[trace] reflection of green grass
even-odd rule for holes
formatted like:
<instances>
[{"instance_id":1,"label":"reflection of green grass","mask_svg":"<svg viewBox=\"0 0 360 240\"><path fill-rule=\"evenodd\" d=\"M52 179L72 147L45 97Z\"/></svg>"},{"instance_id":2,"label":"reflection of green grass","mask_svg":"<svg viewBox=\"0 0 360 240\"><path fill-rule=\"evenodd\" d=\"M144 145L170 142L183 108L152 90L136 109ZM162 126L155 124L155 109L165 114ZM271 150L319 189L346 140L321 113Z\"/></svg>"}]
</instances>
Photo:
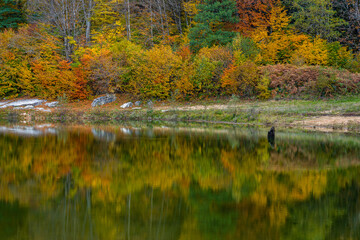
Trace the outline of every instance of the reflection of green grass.
<instances>
[{"instance_id":1,"label":"reflection of green grass","mask_svg":"<svg viewBox=\"0 0 360 240\"><path fill-rule=\"evenodd\" d=\"M360 235L359 225L360 224L356 217L359 212L357 205L359 203L358 196L359 186L355 184L351 184L342 189L338 190L337 194L328 191L319 199L310 198L305 201L293 204L289 204L289 215L288 220L282 228L282 239L289 239L293 240L297 239L301 240L312 239L359 239Z\"/></svg>"},{"instance_id":2,"label":"reflection of green grass","mask_svg":"<svg viewBox=\"0 0 360 240\"><path fill-rule=\"evenodd\" d=\"M224 191L219 191L215 192L210 190L203 190L196 186L192 186L190 189L190 194L189 199L195 215L199 229L205 239L224 239L225 234L233 234L236 230L236 226L237 212L233 210L233 200L230 192Z\"/></svg>"},{"instance_id":3,"label":"reflection of green grass","mask_svg":"<svg viewBox=\"0 0 360 240\"><path fill-rule=\"evenodd\" d=\"M9 204L3 201L0 201L0 226L1 238L4 239L14 239L17 234L18 228L23 227L25 220L26 222L27 214L27 209L21 206L20 207L18 203L10 204Z\"/></svg>"}]
</instances>

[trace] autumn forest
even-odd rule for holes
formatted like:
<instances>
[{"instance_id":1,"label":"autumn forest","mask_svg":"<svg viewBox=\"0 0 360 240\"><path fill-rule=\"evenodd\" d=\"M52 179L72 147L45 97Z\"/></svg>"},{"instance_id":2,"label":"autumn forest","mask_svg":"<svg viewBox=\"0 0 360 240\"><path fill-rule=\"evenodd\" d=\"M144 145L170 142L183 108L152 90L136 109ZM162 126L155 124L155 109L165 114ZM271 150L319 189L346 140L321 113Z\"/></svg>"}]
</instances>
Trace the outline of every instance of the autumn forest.
<instances>
[{"instance_id":1,"label":"autumn forest","mask_svg":"<svg viewBox=\"0 0 360 240\"><path fill-rule=\"evenodd\" d=\"M235 95L242 98L261 99L297 97L304 98L332 97L339 95L359 94L360 87L360 0L186 0L0 0L0 98L12 98L24 96L54 99L65 97L70 100L90 99L97 95L108 93L128 94L143 99L172 99L179 100Z\"/></svg>"}]
</instances>

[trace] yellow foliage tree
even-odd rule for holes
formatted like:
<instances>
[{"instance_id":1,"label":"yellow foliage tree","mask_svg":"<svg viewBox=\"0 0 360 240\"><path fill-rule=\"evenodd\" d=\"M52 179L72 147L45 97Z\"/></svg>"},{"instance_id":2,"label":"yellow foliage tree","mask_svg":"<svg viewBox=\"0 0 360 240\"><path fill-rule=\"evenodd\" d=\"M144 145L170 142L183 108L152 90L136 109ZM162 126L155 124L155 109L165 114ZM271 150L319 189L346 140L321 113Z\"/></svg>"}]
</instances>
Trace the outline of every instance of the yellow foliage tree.
<instances>
[{"instance_id":1,"label":"yellow foliage tree","mask_svg":"<svg viewBox=\"0 0 360 240\"><path fill-rule=\"evenodd\" d=\"M174 80L178 77L179 69L181 65L181 58L175 54L169 46L164 46L156 46L150 50L144 52L141 61L137 62L133 70L132 78L129 83L135 94L137 94L144 98L157 98L164 99L170 96L171 91Z\"/></svg>"},{"instance_id":2,"label":"yellow foliage tree","mask_svg":"<svg viewBox=\"0 0 360 240\"><path fill-rule=\"evenodd\" d=\"M258 26L253 33L252 36L253 40L258 43L258 46L261 50L261 62L267 64L272 64L277 63L283 60L287 56L285 56L290 44L290 39L288 35L287 27L290 21L290 17L287 14L283 6L278 4L272 7L269 18L267 22Z\"/></svg>"},{"instance_id":3,"label":"yellow foliage tree","mask_svg":"<svg viewBox=\"0 0 360 240\"><path fill-rule=\"evenodd\" d=\"M328 62L328 56L327 43L326 41L318 37L312 40L308 39L307 39L303 42L293 54L294 55L290 58L292 63L312 65L326 65Z\"/></svg>"},{"instance_id":4,"label":"yellow foliage tree","mask_svg":"<svg viewBox=\"0 0 360 240\"><path fill-rule=\"evenodd\" d=\"M308 36L301 34L297 34L288 28L290 22L290 18L287 13L284 7L278 3L272 7L268 21L264 24L258 26L252 34L252 37L256 43L257 42L258 46L261 50L260 56L256 61L265 64L288 63L292 56L294 51L306 41L310 39Z\"/></svg>"}]
</instances>

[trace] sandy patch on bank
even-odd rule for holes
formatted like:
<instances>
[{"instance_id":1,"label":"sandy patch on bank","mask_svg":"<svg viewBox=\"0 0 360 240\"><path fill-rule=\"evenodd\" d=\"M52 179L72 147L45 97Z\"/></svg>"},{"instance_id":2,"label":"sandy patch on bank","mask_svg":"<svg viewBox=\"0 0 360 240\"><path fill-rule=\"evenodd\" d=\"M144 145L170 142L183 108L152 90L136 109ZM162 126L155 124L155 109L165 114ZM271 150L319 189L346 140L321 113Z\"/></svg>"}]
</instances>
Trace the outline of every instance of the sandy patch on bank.
<instances>
[{"instance_id":1,"label":"sandy patch on bank","mask_svg":"<svg viewBox=\"0 0 360 240\"><path fill-rule=\"evenodd\" d=\"M327 126L346 125L360 125L360 116L320 116L315 118L307 119L302 121L298 121L294 122L294 125L315 126Z\"/></svg>"},{"instance_id":2,"label":"sandy patch on bank","mask_svg":"<svg viewBox=\"0 0 360 240\"><path fill-rule=\"evenodd\" d=\"M179 111L187 111L206 110L226 110L235 108L237 109L241 109L244 107L240 105L232 105L216 104L212 104L210 105L201 105L183 106L158 106L153 108L156 110L175 110L175 109Z\"/></svg>"}]
</instances>

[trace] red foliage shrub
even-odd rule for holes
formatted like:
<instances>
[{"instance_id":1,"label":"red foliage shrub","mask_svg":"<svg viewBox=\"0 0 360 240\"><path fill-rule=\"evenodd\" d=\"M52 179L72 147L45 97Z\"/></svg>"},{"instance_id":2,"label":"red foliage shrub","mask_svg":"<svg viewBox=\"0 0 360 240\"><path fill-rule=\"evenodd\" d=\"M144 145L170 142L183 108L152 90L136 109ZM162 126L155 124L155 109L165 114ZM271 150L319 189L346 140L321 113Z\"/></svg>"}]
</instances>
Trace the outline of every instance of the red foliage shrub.
<instances>
[{"instance_id":1,"label":"red foliage shrub","mask_svg":"<svg viewBox=\"0 0 360 240\"><path fill-rule=\"evenodd\" d=\"M272 92L273 97L278 96L284 98L298 98L306 96L330 97L335 95L358 94L360 91L360 74L356 73L352 73L346 70L339 70L331 68L326 68L318 66L307 66L299 67L292 65L271 65L267 66L261 67L261 73L268 76L270 80L270 84L269 87Z\"/></svg>"}]
</instances>

